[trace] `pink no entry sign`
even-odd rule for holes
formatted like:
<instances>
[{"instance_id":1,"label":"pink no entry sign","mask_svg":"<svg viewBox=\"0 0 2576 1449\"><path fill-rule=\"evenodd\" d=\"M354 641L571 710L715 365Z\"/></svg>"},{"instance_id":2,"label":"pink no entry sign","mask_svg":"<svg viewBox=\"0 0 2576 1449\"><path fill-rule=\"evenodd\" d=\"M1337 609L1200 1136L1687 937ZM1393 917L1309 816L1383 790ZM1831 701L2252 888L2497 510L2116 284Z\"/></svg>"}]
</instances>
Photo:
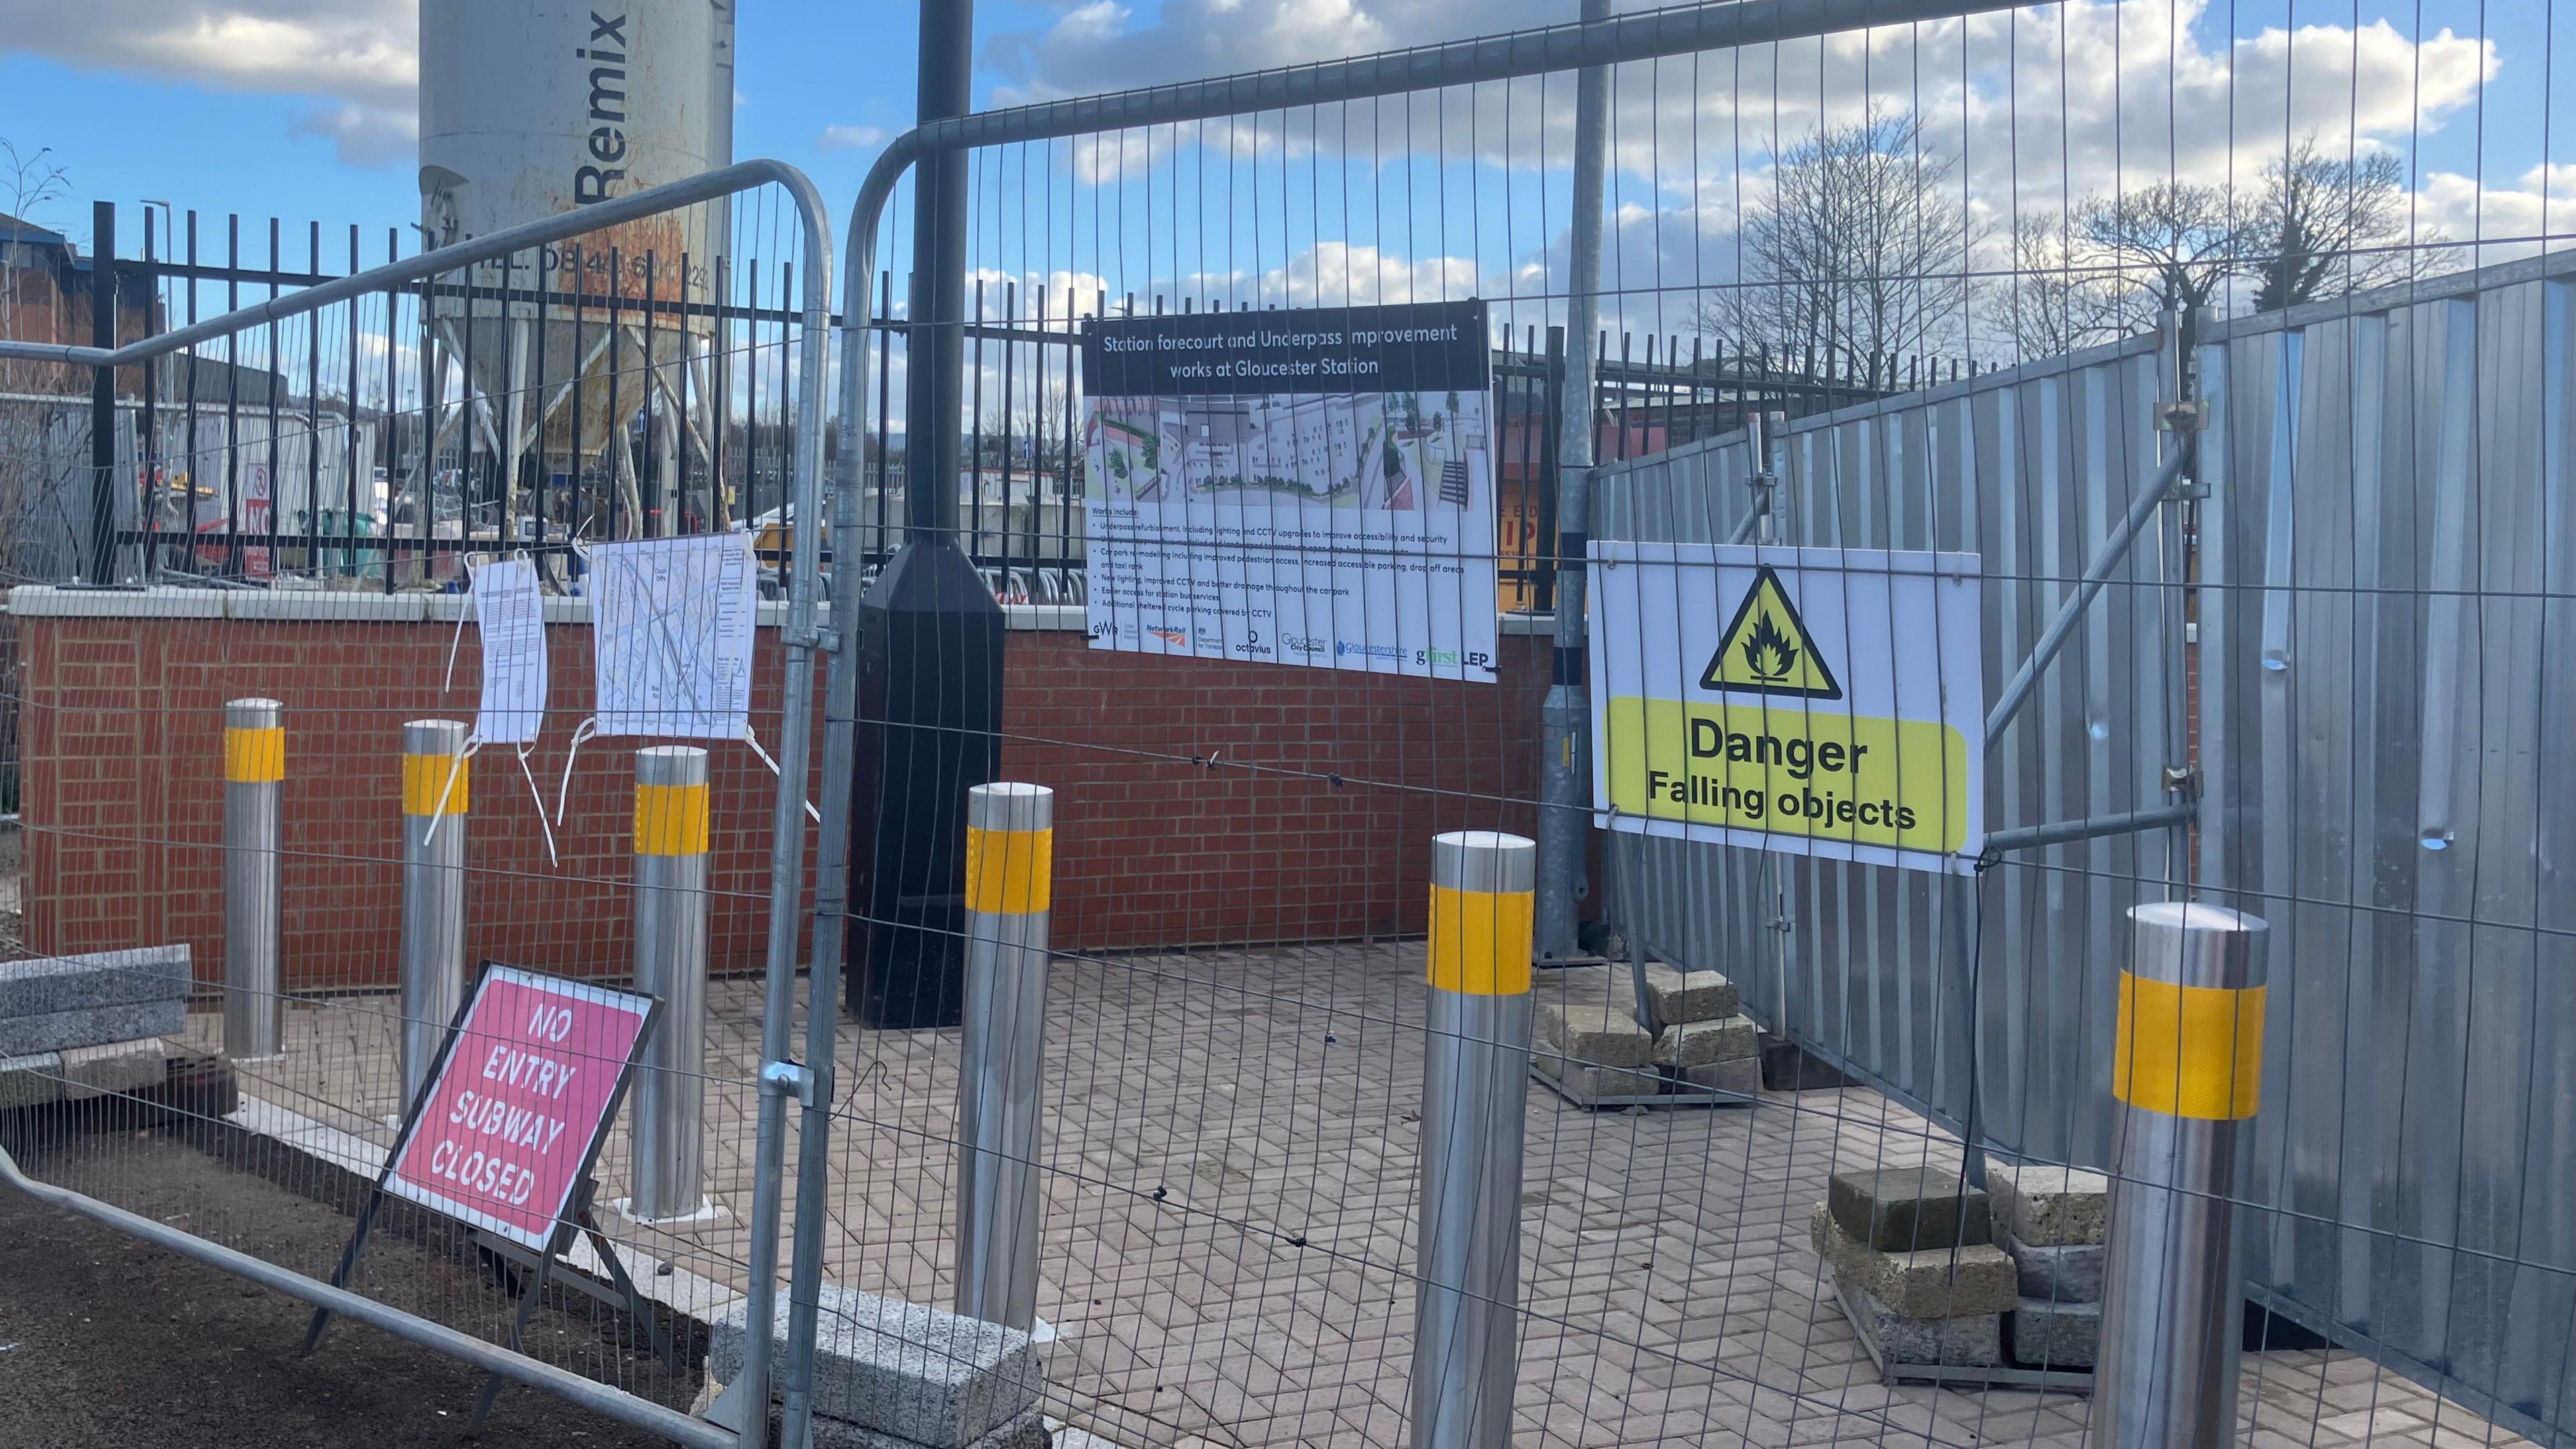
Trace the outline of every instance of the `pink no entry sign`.
<instances>
[{"instance_id":1,"label":"pink no entry sign","mask_svg":"<svg viewBox=\"0 0 2576 1449\"><path fill-rule=\"evenodd\" d=\"M383 1190L542 1252L566 1215L616 1109L629 1068L653 1016L654 998L504 966L486 966L461 1023L393 1153Z\"/></svg>"}]
</instances>

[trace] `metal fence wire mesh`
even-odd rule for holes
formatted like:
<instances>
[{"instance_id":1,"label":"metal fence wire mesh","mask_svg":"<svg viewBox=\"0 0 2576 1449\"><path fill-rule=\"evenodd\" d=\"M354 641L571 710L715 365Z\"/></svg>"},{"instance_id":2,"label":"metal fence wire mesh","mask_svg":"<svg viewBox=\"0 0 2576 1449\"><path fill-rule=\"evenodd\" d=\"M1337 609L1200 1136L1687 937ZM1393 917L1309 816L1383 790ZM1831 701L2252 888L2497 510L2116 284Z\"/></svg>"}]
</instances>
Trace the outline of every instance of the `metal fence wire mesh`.
<instances>
[{"instance_id":1,"label":"metal fence wire mesh","mask_svg":"<svg viewBox=\"0 0 2576 1449\"><path fill-rule=\"evenodd\" d=\"M2569 412L2575 332L2556 7L2106 0L2025 6L1745 0L938 121L893 143L853 215L828 366L802 195L775 185L195 337L118 371L106 487L94 490L86 367L12 357L6 412L22 956L187 946L185 1009L137 1024L151 1067L87 1046L3 1063L0 1140L28 1176L324 1278L332 1255L283 1242L236 1177L357 1212L405 1105L404 1028L445 1021L401 995L410 799L464 842L462 956L649 991L700 1028L606 1129L594 1225L522 1351L667 1410L758 1370L709 1340L767 1308L822 1335L779 1361L788 1442L852 1413L832 1365L889 1299L1028 1322L1049 1423L1118 1445L1467 1444L2568 1444L2575 1430L2565 891ZM371 262L361 242L168 218L127 260L156 334ZM280 953L262 984L227 935L227 703L280 702ZM444 1216L402 1209L359 1262L364 1294L497 1343L526 1269ZM474 578L524 557L548 651L542 729L405 777L406 722L476 719L496 647ZM1465 316L1466 385L1116 385L1119 346L1221 366L1324 367L1348 334ZM741 731L697 727L711 701L598 699L594 678L686 676L609 641L716 636L749 609ZM657 976L644 913L702 829L703 1000ZM638 635L616 621L651 542L701 539L740 570ZM638 745L703 746L703 826L673 826L639 789ZM1425 1354L1434 1317L1507 1326L1502 1360ZM1043 786L1045 815L953 792L941 782ZM1463 1287L1444 1252L1517 1221ZM693 1131L695 1179L638 1166ZM276 1006L280 1039L249 1051L231 1023ZM216 1170L173 1174L172 1137Z\"/></svg>"}]
</instances>

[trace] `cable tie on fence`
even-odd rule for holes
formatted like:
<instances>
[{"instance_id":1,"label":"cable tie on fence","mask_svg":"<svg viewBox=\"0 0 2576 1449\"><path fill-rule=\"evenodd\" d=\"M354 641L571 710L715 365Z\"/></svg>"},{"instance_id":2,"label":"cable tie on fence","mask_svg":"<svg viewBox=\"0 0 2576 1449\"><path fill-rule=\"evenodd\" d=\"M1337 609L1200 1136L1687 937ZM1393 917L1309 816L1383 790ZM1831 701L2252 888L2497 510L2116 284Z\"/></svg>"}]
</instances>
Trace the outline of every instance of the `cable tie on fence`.
<instances>
[{"instance_id":1,"label":"cable tie on fence","mask_svg":"<svg viewBox=\"0 0 2576 1449\"><path fill-rule=\"evenodd\" d=\"M446 805L451 798L466 761L479 752L485 742L479 735L469 733L461 743L451 761L451 766L432 815L432 823L422 836L424 846L434 841L436 833L446 818Z\"/></svg>"},{"instance_id":2,"label":"cable tie on fence","mask_svg":"<svg viewBox=\"0 0 2576 1449\"><path fill-rule=\"evenodd\" d=\"M451 646L442 687L442 694L452 689L455 666L461 647L462 632L473 606L473 597L470 591L462 596L457 623L451 638Z\"/></svg>"},{"instance_id":3,"label":"cable tie on fence","mask_svg":"<svg viewBox=\"0 0 2576 1449\"><path fill-rule=\"evenodd\" d=\"M751 725L746 721L742 738L760 760L765 763L774 775L783 779L783 773L777 761L761 746ZM805 813L819 825L820 821L819 811L810 800L803 801Z\"/></svg>"},{"instance_id":4,"label":"cable tie on fence","mask_svg":"<svg viewBox=\"0 0 2576 1449\"><path fill-rule=\"evenodd\" d=\"M554 823L560 825L563 821L568 801L569 784L581 743L598 735L596 715L583 720L573 731L561 783ZM541 798L539 802L541 817L543 812Z\"/></svg>"},{"instance_id":5,"label":"cable tie on fence","mask_svg":"<svg viewBox=\"0 0 2576 1449\"><path fill-rule=\"evenodd\" d=\"M549 853L550 866L559 868L560 862L554 837L543 803L541 789L534 779L529 760L535 741L517 745L515 752L520 767L528 785Z\"/></svg>"}]
</instances>

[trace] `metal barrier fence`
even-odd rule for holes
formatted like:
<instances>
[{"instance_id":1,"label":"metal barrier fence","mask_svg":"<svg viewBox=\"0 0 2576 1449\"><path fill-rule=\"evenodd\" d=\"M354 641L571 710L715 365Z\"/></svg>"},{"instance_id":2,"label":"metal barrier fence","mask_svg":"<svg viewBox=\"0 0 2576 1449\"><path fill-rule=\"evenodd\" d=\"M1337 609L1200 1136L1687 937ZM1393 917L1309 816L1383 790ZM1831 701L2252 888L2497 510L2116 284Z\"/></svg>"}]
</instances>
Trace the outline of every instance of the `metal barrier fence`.
<instances>
[{"instance_id":1,"label":"metal barrier fence","mask_svg":"<svg viewBox=\"0 0 2576 1449\"><path fill-rule=\"evenodd\" d=\"M99 471L78 508L81 573L128 587L17 589L10 608L23 645L25 948L75 964L11 986L19 1021L72 1034L12 1066L1 1139L13 1183L99 1221L687 1444L732 1445L738 1433L690 1414L707 1327L728 1300L764 1308L777 1280L784 1117L741 1042L765 1014L780 1056L802 944L820 546L821 395L830 289L829 223L805 177L780 163L753 162L287 292L109 350L0 342L0 357L139 376L130 470ZM534 1227L508 1227L533 1182L447 1162L456 1202L427 1213L373 1191L426 1094L479 963L492 960L654 994L661 1014L632 1099ZM488 1099L439 1097L469 1128L554 1145L579 1114L540 1119ZM573 1041L557 1077L624 1081L625 1061ZM759 599L755 515L786 598ZM280 1188L356 1214L308 1219L281 1209ZM94 1004L138 989L135 1019L88 1020ZM195 259L147 267L196 292ZM653 773L668 754L696 757L689 780ZM98 1116L158 1133L81 1131ZM151 966L95 953L156 947ZM775 270L723 260L788 255Z\"/></svg>"},{"instance_id":2,"label":"metal barrier fence","mask_svg":"<svg viewBox=\"0 0 2576 1449\"><path fill-rule=\"evenodd\" d=\"M660 297L610 285L603 460L537 486L607 534L656 533L654 502L707 500L669 532L749 522L787 604L753 653L749 742L781 741L780 780L731 739L709 746L704 793L590 743L561 775L491 751L442 775L395 764L398 726L463 712L462 688L425 682L457 647L465 603L405 586L468 553L474 506L441 494L443 416L466 475L521 447L505 435L520 396L544 387L458 385L534 348L491 349L475 308L598 311L604 293L377 272L143 350L189 349L381 297L390 365L377 448L412 465L420 530L383 543L390 590L22 590L33 946L211 943L213 731L227 701L281 699L283 1054L231 1054L244 1102L181 1111L230 1162L356 1206L403 1100L394 982L354 979L349 962L401 959L391 921L334 912L334 893L390 896L410 837L430 871L430 825L465 819L469 952L599 979L658 983L704 1057L654 1055L599 1173L662 1220L597 1214L575 1265L604 1298L537 1296L550 1362L498 1352L531 1265L424 1217L425 1254L369 1253L353 1297L205 1245L249 1241L246 1213L138 1144L0 1128L43 1189L124 1227L687 1441L763 1438L773 1389L791 1449L852 1411L829 1354L950 1304L1036 1332L1048 1417L1121 1445L2564 1441L2566 1286L2546 1166L2564 1106L2547 1052L2550 828L2548 625L2570 314L2554 258L2516 273L2425 278L2476 259L2421 229L2289 254L2295 233L2237 237L2199 263L2117 239L2126 187L2078 195L2086 66L2161 51L2167 146L2138 190L2182 212L2176 174L2240 142L2213 119L2241 83L2176 4L1743 0L926 123L872 169L847 237L837 370L823 354L824 229L797 179L775 167L646 200L699 201L764 176L794 190L806 303ZM1095 338L1139 318L1480 302L1493 542L1408 558L1462 620L1496 607L1491 657L1356 668L1395 646L1396 605L1297 669L1291 641L1146 623L1089 547ZM1873 548L1974 555L1910 576L1978 604L1973 700L1945 693L1926 719L1987 760L1982 853L1912 847L1941 871L1635 832L1541 704L1647 650L1606 630L1693 624L1725 567L1853 586ZM1905 255L1861 248L1794 277L1765 238L1800 180L1857 173L1904 203L1835 212L1814 232L1912 218ZM963 203L963 260L898 308L879 267L888 204L908 167ZM890 378L955 372L954 414L907 420L905 449L962 486L946 512L897 486ZM777 498L791 547L729 502L730 440L689 461L688 417L789 460ZM608 598L572 592L550 500L527 549L543 566L538 617L605 648ZM1576 884L1550 860L1571 815L1600 830L1574 959L1528 943ZM2363 119L2356 70L2344 164L2430 123ZM2473 1063L2503 1063L2521 1100L2478 1124ZM2277 283L2324 287L2314 308L2221 320ZM948 783L1050 791L1044 827ZM1633 545L1673 552L1674 593L1646 611ZM219 570L292 545L226 517ZM2016 107L2062 131L2026 192ZM1590 554L1590 638L1526 610L1566 604ZM2239 1273L2274 1310L2239 1363ZM703 906L703 1017L689 1007L691 905ZM2049 205L2071 214L2030 237L1979 230ZM268 451L227 409L223 468ZM1947 816L1967 792L1947 773L1907 798ZM1415 458L1411 512L1459 480ZM837 389L829 532L820 387ZM1749 667L1770 681L1798 668L1795 636ZM935 693L991 712L970 726L920 708ZM2392 256L2412 290L2351 295ZM801 909L808 808L816 828L813 915ZM2553 245L2540 224L2465 247Z\"/></svg>"}]
</instances>

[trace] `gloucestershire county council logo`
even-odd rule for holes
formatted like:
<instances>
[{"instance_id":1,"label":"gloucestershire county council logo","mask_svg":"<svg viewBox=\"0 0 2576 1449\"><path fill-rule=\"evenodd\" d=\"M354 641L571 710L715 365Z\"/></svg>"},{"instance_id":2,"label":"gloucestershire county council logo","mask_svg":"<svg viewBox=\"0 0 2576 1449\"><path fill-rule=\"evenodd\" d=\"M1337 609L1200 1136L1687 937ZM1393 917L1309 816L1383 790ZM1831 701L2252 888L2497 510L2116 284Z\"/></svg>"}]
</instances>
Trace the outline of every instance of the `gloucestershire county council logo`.
<instances>
[{"instance_id":1,"label":"gloucestershire county council logo","mask_svg":"<svg viewBox=\"0 0 2576 1449\"><path fill-rule=\"evenodd\" d=\"M1333 644L1336 658L1349 655L1401 661L1404 652L1395 645L1358 643L1336 639Z\"/></svg>"},{"instance_id":2,"label":"gloucestershire county council logo","mask_svg":"<svg viewBox=\"0 0 2576 1449\"><path fill-rule=\"evenodd\" d=\"M1829 700L1842 699L1842 690L1772 567L1760 566L1699 681L1700 688L1712 691L1754 692Z\"/></svg>"}]
</instances>

